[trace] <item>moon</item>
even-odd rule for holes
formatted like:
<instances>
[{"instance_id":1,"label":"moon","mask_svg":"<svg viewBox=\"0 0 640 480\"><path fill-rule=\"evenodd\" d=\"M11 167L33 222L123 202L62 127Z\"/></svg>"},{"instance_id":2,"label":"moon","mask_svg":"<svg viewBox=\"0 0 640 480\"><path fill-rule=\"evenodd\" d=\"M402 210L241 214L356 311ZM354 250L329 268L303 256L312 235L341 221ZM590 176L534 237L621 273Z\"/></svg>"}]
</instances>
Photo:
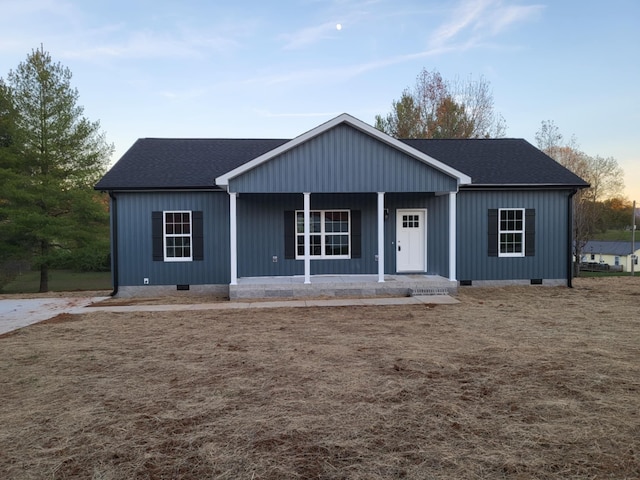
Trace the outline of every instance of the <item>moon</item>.
<instances>
[{"instance_id":1,"label":"moon","mask_svg":"<svg viewBox=\"0 0 640 480\"><path fill-rule=\"evenodd\" d=\"M337 25L336 23L336 28L339 32L342 28L342 25L339 23Z\"/></svg>"}]
</instances>

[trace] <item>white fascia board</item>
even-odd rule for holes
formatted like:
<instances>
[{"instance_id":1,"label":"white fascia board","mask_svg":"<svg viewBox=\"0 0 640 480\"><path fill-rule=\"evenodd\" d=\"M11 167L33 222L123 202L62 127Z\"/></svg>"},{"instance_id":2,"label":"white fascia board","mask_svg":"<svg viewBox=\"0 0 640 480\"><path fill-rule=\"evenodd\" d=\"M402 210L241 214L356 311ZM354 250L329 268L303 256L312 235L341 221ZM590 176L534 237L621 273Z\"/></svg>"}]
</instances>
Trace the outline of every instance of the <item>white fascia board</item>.
<instances>
[{"instance_id":1,"label":"white fascia board","mask_svg":"<svg viewBox=\"0 0 640 480\"><path fill-rule=\"evenodd\" d=\"M347 114L343 113L282 145L214 179L218 187L228 187L229 180L236 177L285 152L321 134L342 123L346 123L354 128L371 136L395 148L420 161L457 179L459 185L471 184L471 177L421 152L398 140Z\"/></svg>"}]
</instances>

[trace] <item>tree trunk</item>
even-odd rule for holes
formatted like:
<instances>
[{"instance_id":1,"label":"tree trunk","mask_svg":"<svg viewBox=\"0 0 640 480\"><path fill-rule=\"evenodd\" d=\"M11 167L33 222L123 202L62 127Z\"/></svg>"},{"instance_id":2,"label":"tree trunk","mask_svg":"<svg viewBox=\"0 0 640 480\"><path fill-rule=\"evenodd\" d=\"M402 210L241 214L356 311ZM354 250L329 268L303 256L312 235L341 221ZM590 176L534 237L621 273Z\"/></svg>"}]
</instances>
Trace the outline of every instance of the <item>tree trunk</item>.
<instances>
[{"instance_id":1,"label":"tree trunk","mask_svg":"<svg viewBox=\"0 0 640 480\"><path fill-rule=\"evenodd\" d=\"M577 278L581 276L580 273L580 265L582 258L582 248L578 248L577 243L574 253L573 270L573 274L574 278Z\"/></svg>"},{"instance_id":2,"label":"tree trunk","mask_svg":"<svg viewBox=\"0 0 640 480\"><path fill-rule=\"evenodd\" d=\"M49 251L49 246L46 241L42 241L41 246L41 251L43 259L40 269L40 280L39 293L49 292L48 281L49 277L48 262L47 256Z\"/></svg>"},{"instance_id":3,"label":"tree trunk","mask_svg":"<svg viewBox=\"0 0 640 480\"><path fill-rule=\"evenodd\" d=\"M48 266L44 264L40 266L40 280L39 293L49 292L48 283Z\"/></svg>"}]
</instances>

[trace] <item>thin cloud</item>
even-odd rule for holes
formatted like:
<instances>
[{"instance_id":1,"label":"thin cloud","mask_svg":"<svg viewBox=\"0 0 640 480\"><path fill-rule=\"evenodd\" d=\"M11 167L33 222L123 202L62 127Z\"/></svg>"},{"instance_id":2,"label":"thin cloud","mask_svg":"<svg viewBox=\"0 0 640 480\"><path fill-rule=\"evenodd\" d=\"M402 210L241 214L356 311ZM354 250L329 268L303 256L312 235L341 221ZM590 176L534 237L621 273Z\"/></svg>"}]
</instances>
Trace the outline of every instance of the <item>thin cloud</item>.
<instances>
[{"instance_id":1,"label":"thin cloud","mask_svg":"<svg viewBox=\"0 0 640 480\"><path fill-rule=\"evenodd\" d=\"M468 0L464 2L452 12L452 20L439 27L432 36L431 41L431 45L443 45L463 31L476 23L482 16L487 7L495 1L492 0Z\"/></svg>"},{"instance_id":2,"label":"thin cloud","mask_svg":"<svg viewBox=\"0 0 640 480\"><path fill-rule=\"evenodd\" d=\"M208 89L202 88L191 89L178 91L163 91L158 94L162 97L172 101L181 101L192 100L198 98L204 97L209 93Z\"/></svg>"},{"instance_id":3,"label":"thin cloud","mask_svg":"<svg viewBox=\"0 0 640 480\"><path fill-rule=\"evenodd\" d=\"M343 28L352 28L365 19L371 17L371 7L380 3L380 0L336 0L324 13L324 17L331 19L319 24L302 28L292 33L286 33L279 36L280 40L284 41L283 50L296 50L328 39L335 38L338 34L336 30L336 24L341 24ZM323 0L317 2L320 3L325 1Z\"/></svg>"},{"instance_id":4,"label":"thin cloud","mask_svg":"<svg viewBox=\"0 0 640 480\"><path fill-rule=\"evenodd\" d=\"M290 84L329 83L340 83L370 72L418 59L439 55L462 47L458 46L456 47L442 47L434 48L423 51L383 58L379 60L352 65L344 66L334 66L323 68L316 68L269 75L264 75L247 79L243 83L246 85L252 85L256 84L264 86L267 85Z\"/></svg>"},{"instance_id":5,"label":"thin cloud","mask_svg":"<svg viewBox=\"0 0 640 480\"><path fill-rule=\"evenodd\" d=\"M97 45L84 48L75 48L65 51L65 57L90 59L98 57L135 58L168 58L200 57L215 52L222 53L236 48L239 44L234 38L200 35L191 33L187 35L158 34L152 31L146 30L133 33L125 41ZM88 39L87 43L99 43L94 39Z\"/></svg>"},{"instance_id":6,"label":"thin cloud","mask_svg":"<svg viewBox=\"0 0 640 480\"><path fill-rule=\"evenodd\" d=\"M464 0L450 13L451 20L440 26L430 38L430 44L435 47L448 45L455 41L461 42L466 45L468 41L459 38L466 35L479 44L487 39L500 33L511 26L537 17L545 7L541 5L525 5L519 6L507 5L501 0Z\"/></svg>"},{"instance_id":7,"label":"thin cloud","mask_svg":"<svg viewBox=\"0 0 640 480\"><path fill-rule=\"evenodd\" d=\"M283 34L279 37L285 41L284 50L292 50L299 49L322 40L327 39L332 37L332 33L336 31L336 25L339 21L330 21L314 26L305 28L291 34Z\"/></svg>"},{"instance_id":8,"label":"thin cloud","mask_svg":"<svg viewBox=\"0 0 640 480\"><path fill-rule=\"evenodd\" d=\"M15 53L23 53L38 47L40 43L44 43L45 48L50 44L54 44L58 36L54 33L60 25L65 25L70 29L80 21L81 14L70 2L51 0L22 0L1 2L0 29L2 36L0 40L0 52ZM25 29L24 24L29 25Z\"/></svg>"},{"instance_id":9,"label":"thin cloud","mask_svg":"<svg viewBox=\"0 0 640 480\"><path fill-rule=\"evenodd\" d=\"M542 5L531 5L529 6L510 6L496 11L492 17L490 25L494 34L498 34L507 28L516 23L527 21L537 18L546 7Z\"/></svg>"},{"instance_id":10,"label":"thin cloud","mask_svg":"<svg viewBox=\"0 0 640 480\"><path fill-rule=\"evenodd\" d=\"M70 3L56 0L23 0L17 1L3 2L2 8L3 16L8 19L14 19L18 16L24 16L43 13L50 15L61 16L65 16L74 15L74 9Z\"/></svg>"},{"instance_id":11,"label":"thin cloud","mask_svg":"<svg viewBox=\"0 0 640 480\"><path fill-rule=\"evenodd\" d=\"M342 112L291 112L273 113L267 110L263 110L255 109L254 112L258 115L268 118L306 118L329 117L334 117L340 114Z\"/></svg>"},{"instance_id":12,"label":"thin cloud","mask_svg":"<svg viewBox=\"0 0 640 480\"><path fill-rule=\"evenodd\" d=\"M520 6L504 5L502 0L465 0L450 12L450 20L441 25L431 37L427 48L421 51L397 55L363 63L293 71L247 79L244 83L267 85L313 83L340 83L373 71L404 63L457 51L465 51L484 46L501 47L490 40L509 27L537 17L544 7L539 5ZM329 28L336 29L333 21L316 27L302 30L291 45L301 46L317 40Z\"/></svg>"}]
</instances>

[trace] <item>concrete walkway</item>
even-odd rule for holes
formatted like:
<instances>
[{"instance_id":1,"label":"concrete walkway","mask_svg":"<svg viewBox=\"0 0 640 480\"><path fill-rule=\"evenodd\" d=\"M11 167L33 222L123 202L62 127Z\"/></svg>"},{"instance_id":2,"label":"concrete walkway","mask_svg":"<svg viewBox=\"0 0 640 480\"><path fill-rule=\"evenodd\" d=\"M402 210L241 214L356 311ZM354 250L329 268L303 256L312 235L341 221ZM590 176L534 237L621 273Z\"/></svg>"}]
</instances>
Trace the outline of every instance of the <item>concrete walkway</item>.
<instances>
[{"instance_id":1,"label":"concrete walkway","mask_svg":"<svg viewBox=\"0 0 640 480\"><path fill-rule=\"evenodd\" d=\"M0 299L0 334L15 330L29 325L43 321L56 316L62 313L74 314L83 312L85 307L94 303L101 301L109 297L75 297L71 298L47 298L11 299Z\"/></svg>"},{"instance_id":2,"label":"concrete walkway","mask_svg":"<svg viewBox=\"0 0 640 480\"><path fill-rule=\"evenodd\" d=\"M237 301L211 303L140 305L123 306L93 305L109 297L92 297L29 299L0 299L0 334L21 328L56 316L62 313L75 314L98 312L148 312L247 309L282 308L316 307L329 306L413 305L426 304L457 304L459 301L447 295L427 295L423 296L382 298L366 298L344 299L266 301L241 302Z\"/></svg>"}]
</instances>

